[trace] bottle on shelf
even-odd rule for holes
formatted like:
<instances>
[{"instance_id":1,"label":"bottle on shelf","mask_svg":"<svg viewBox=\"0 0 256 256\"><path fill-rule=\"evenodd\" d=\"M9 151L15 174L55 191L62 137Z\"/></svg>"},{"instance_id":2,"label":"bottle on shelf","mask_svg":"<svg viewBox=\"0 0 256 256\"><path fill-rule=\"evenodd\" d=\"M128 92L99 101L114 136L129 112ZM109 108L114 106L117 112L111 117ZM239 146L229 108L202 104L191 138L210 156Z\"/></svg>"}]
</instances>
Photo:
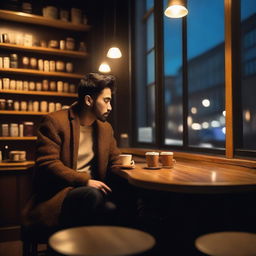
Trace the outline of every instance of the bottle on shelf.
<instances>
[{"instance_id":1,"label":"bottle on shelf","mask_svg":"<svg viewBox=\"0 0 256 256\"><path fill-rule=\"evenodd\" d=\"M27 13L32 14L32 2L28 0L24 0L21 5L22 12L23 12Z\"/></svg>"},{"instance_id":2,"label":"bottle on shelf","mask_svg":"<svg viewBox=\"0 0 256 256\"><path fill-rule=\"evenodd\" d=\"M7 145L5 145L2 152L2 160L8 160L9 156L9 146Z\"/></svg>"}]
</instances>

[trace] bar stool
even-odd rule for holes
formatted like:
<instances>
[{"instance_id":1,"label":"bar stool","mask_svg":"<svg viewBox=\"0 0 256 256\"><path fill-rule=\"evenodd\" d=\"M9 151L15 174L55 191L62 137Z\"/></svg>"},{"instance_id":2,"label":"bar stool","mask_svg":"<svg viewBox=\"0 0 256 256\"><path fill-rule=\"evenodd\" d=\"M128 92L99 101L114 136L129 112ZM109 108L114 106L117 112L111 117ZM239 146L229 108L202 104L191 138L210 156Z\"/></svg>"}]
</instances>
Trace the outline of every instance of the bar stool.
<instances>
[{"instance_id":1,"label":"bar stool","mask_svg":"<svg viewBox=\"0 0 256 256\"><path fill-rule=\"evenodd\" d=\"M208 255L215 256L251 256L256 255L256 234L252 233L242 232L215 232L217 233L212 233L200 236L196 239L195 244L196 248L200 251Z\"/></svg>"},{"instance_id":2,"label":"bar stool","mask_svg":"<svg viewBox=\"0 0 256 256\"><path fill-rule=\"evenodd\" d=\"M50 255L57 255L96 256L112 256L135 255L146 255L143 253L149 252L154 247L155 243L154 237L147 233L139 230L125 227L113 226L85 226L79 227L71 228L56 232L49 239Z\"/></svg>"},{"instance_id":3,"label":"bar stool","mask_svg":"<svg viewBox=\"0 0 256 256\"><path fill-rule=\"evenodd\" d=\"M46 252L44 251L39 251L39 245L43 245L41 244L47 245L50 235L56 232L60 229L59 227L47 228L36 228L22 225L21 228L21 235L22 247L23 253L22 251L22 256L37 256L41 253Z\"/></svg>"}]
</instances>

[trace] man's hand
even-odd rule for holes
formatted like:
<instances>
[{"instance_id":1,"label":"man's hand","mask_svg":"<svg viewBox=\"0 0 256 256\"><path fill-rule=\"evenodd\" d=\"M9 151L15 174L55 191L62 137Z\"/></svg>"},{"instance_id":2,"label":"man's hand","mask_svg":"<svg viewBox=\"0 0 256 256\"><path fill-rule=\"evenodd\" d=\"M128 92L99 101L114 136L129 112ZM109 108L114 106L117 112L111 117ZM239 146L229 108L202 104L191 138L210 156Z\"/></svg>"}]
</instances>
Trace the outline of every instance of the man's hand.
<instances>
[{"instance_id":1,"label":"man's hand","mask_svg":"<svg viewBox=\"0 0 256 256\"><path fill-rule=\"evenodd\" d=\"M111 192L112 192L111 188L106 185L106 184L102 182L97 180L89 179L87 184L88 186L96 188L100 190L104 193L107 194Z\"/></svg>"}]
</instances>

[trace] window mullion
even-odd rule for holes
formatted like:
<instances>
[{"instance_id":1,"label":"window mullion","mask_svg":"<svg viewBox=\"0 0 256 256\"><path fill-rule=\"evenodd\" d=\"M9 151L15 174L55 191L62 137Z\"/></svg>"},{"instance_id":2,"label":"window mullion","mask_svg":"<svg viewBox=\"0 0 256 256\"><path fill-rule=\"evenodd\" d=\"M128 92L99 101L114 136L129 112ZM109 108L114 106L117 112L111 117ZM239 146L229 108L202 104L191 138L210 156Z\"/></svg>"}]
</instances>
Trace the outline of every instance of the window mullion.
<instances>
[{"instance_id":1,"label":"window mullion","mask_svg":"<svg viewBox=\"0 0 256 256\"><path fill-rule=\"evenodd\" d=\"M186 149L188 148L188 126L187 122L188 116L188 74L187 55L187 18L185 17L183 18L182 27L182 50L183 56L182 54L183 62L182 61L183 69L183 75L182 73L183 79L183 85L182 83L183 89L183 114L183 148Z\"/></svg>"},{"instance_id":2,"label":"window mullion","mask_svg":"<svg viewBox=\"0 0 256 256\"><path fill-rule=\"evenodd\" d=\"M164 106L163 79L163 10L162 1L156 0L154 2L155 17L154 15L155 21L154 19L155 29L155 89L156 109L155 113L156 113L155 117L156 125L156 145L161 147L162 145L163 147L164 135L164 123L163 121L165 117L164 112Z\"/></svg>"},{"instance_id":3,"label":"window mullion","mask_svg":"<svg viewBox=\"0 0 256 256\"><path fill-rule=\"evenodd\" d=\"M233 158L234 156L234 148L233 121L233 106L232 77L232 0L225 0L225 98L226 120L226 157L229 158Z\"/></svg>"}]
</instances>

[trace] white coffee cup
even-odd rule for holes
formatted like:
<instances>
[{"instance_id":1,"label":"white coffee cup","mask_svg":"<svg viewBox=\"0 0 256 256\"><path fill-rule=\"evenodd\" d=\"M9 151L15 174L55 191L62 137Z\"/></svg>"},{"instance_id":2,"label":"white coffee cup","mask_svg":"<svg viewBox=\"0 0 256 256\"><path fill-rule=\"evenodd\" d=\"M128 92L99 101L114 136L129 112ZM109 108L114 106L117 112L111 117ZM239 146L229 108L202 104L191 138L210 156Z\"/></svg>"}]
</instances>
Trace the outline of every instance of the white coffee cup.
<instances>
[{"instance_id":1,"label":"white coffee cup","mask_svg":"<svg viewBox=\"0 0 256 256\"><path fill-rule=\"evenodd\" d=\"M130 154L120 154L119 157L119 161L120 165L129 166L135 165L134 164L134 160L132 160L132 155Z\"/></svg>"}]
</instances>

